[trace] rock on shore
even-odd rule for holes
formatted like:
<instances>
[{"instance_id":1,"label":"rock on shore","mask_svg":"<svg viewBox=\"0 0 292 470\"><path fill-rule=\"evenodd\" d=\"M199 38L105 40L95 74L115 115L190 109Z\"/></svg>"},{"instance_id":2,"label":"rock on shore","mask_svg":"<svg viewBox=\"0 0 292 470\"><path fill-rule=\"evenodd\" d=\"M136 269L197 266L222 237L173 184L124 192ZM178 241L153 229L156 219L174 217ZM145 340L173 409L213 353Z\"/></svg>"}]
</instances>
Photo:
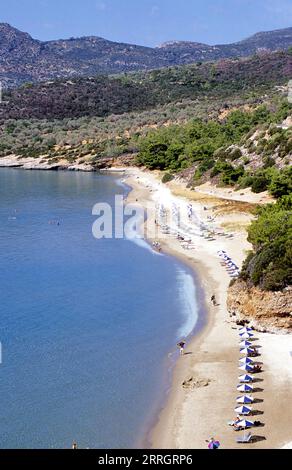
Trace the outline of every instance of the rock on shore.
<instances>
[{"instance_id":1,"label":"rock on shore","mask_svg":"<svg viewBox=\"0 0 292 470\"><path fill-rule=\"evenodd\" d=\"M250 324L260 331L265 331L276 332L281 329L282 330L292 331L292 287L288 287L282 291L273 292L271 291L264 291L254 286L249 286L244 280L237 280L228 290L227 303L227 307L230 314L234 321L248 320Z\"/></svg>"}]
</instances>

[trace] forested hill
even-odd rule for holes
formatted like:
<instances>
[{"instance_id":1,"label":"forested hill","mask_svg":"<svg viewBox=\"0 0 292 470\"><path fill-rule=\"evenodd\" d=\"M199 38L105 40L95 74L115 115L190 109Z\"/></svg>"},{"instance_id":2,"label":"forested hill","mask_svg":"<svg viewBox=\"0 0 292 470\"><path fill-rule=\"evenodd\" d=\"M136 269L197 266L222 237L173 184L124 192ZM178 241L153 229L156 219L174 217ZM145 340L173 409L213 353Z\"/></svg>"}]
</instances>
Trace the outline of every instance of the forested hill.
<instances>
[{"instance_id":1,"label":"forested hill","mask_svg":"<svg viewBox=\"0 0 292 470\"><path fill-rule=\"evenodd\" d=\"M246 57L261 50L273 51L280 50L287 50L292 44L292 28L258 33L246 39L232 44L210 45L187 41L173 41L154 48L114 42L94 36L46 41L42 41L32 38L28 33L22 32L6 23L0 23L0 80L5 87L14 87L26 82L35 82L61 78L70 78L80 76L92 76L102 73L118 73L152 69L177 65L216 60L224 58Z\"/></svg>"},{"instance_id":2,"label":"forested hill","mask_svg":"<svg viewBox=\"0 0 292 470\"><path fill-rule=\"evenodd\" d=\"M199 63L185 66L166 68L145 72L140 72L115 76L99 76L92 78L80 78L69 80L60 80L32 85L25 85L17 89L7 91L4 97L5 103L0 108L0 120L29 118L50 119L75 118L85 116L98 116L103 117L113 114L120 114L133 111L141 111L184 99L222 98L243 92L250 93L254 91L262 93L276 85L287 83L292 74L292 54L290 50L286 52L263 53L244 59L223 59L213 63Z\"/></svg>"}]
</instances>

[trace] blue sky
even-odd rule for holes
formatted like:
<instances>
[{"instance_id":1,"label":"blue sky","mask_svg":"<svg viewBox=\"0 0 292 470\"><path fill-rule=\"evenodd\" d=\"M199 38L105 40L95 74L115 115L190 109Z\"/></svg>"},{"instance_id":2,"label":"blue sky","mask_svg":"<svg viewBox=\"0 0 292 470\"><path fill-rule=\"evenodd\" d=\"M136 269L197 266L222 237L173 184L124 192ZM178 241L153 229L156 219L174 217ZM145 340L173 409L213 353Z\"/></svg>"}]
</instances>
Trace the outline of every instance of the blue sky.
<instances>
[{"instance_id":1,"label":"blue sky","mask_svg":"<svg viewBox=\"0 0 292 470\"><path fill-rule=\"evenodd\" d=\"M292 26L292 0L9 0L1 3L0 14L0 22L7 22L20 29L28 32L35 38L45 40L91 35L101 36L111 40L153 46L169 40L187 40L205 42L211 44L231 42L242 39L258 31L282 28Z\"/></svg>"}]
</instances>

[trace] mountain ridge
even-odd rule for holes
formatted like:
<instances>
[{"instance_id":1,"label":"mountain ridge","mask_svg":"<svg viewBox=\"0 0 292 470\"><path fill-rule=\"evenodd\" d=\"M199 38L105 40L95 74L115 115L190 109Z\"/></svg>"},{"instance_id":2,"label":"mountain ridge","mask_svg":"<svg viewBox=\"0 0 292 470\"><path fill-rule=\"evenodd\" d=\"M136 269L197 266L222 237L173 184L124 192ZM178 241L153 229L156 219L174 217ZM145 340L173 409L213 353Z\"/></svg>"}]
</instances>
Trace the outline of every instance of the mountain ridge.
<instances>
[{"instance_id":1,"label":"mountain ridge","mask_svg":"<svg viewBox=\"0 0 292 470\"><path fill-rule=\"evenodd\" d=\"M36 82L62 78L70 78L80 76L88 77L100 74L114 74L167 67L171 66L210 61L228 58L243 57L251 55L259 50L266 49L270 51L284 50L292 45L292 27L278 30L262 32L232 44L211 45L188 41L169 41L155 48L111 41L98 36L86 36L74 38L43 41L32 38L29 33L20 31L7 23L0 23L0 80L4 87L15 87L27 82Z\"/></svg>"}]
</instances>

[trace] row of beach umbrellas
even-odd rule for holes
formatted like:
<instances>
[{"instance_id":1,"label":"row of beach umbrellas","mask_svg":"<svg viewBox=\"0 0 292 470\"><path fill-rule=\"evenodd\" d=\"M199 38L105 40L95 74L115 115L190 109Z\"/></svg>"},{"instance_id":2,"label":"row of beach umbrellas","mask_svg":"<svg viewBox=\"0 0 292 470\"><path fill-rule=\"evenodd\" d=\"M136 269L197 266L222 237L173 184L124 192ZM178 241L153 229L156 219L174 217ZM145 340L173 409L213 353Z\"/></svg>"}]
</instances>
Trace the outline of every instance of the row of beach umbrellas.
<instances>
[{"instance_id":1,"label":"row of beach umbrellas","mask_svg":"<svg viewBox=\"0 0 292 470\"><path fill-rule=\"evenodd\" d=\"M219 257L220 257L230 277L238 277L239 273L239 268L227 254L224 250L221 250L217 252Z\"/></svg>"},{"instance_id":2,"label":"row of beach umbrellas","mask_svg":"<svg viewBox=\"0 0 292 470\"><path fill-rule=\"evenodd\" d=\"M250 393L252 393L254 389L252 382L253 382L253 377L249 374L253 372L253 360L249 356L249 354L254 354L255 351L250 340L253 336L252 329L248 327L243 327L239 329L240 344L239 342L240 350L240 354L244 356L239 360L239 369L246 373L240 376L239 377L239 383L236 390L244 394L236 398L237 406L234 411L239 415L243 415L245 416L249 415L252 410L250 406L254 400ZM247 419L243 418L236 422L236 426L245 429L252 427L254 424L253 422Z\"/></svg>"}]
</instances>

